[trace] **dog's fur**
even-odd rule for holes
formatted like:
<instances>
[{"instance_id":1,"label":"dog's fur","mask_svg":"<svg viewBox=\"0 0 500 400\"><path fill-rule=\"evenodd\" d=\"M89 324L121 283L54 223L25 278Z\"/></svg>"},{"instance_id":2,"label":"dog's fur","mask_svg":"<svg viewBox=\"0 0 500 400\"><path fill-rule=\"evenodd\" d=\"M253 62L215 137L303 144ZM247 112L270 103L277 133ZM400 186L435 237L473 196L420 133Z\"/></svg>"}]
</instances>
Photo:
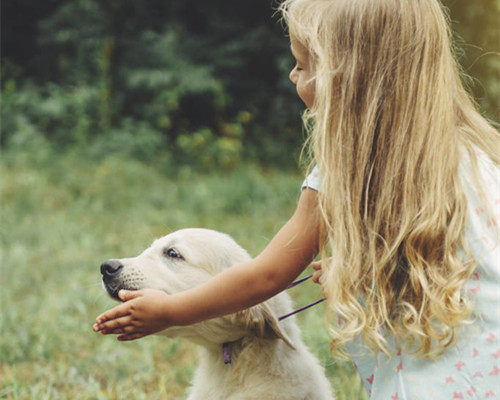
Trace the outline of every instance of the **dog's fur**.
<instances>
[{"instance_id":1,"label":"dog's fur","mask_svg":"<svg viewBox=\"0 0 500 400\"><path fill-rule=\"evenodd\" d=\"M299 328L292 317L279 322L278 317L291 311L291 301L287 293L281 293L266 302L239 313L183 327L172 327L159 334L171 337L183 337L201 346L199 362L187 400L333 400L329 384L320 365L301 340ZM185 229L170 234L156 241L138 257L110 260L101 267L104 287L114 299L120 289L138 290L144 288L159 289L172 294L200 285L230 266L250 259L248 253L226 234L206 229ZM232 362L226 365L223 357L222 344L231 341L229 348Z\"/></svg>"}]
</instances>

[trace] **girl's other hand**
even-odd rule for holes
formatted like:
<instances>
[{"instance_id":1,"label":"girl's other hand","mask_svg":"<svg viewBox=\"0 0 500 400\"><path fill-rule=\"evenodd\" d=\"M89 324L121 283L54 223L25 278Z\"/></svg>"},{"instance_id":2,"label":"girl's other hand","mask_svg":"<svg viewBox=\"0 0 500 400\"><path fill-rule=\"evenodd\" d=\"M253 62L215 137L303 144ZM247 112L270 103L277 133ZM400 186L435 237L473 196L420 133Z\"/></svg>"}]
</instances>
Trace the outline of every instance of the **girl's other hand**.
<instances>
[{"instance_id":1,"label":"girl's other hand","mask_svg":"<svg viewBox=\"0 0 500 400\"><path fill-rule=\"evenodd\" d=\"M167 312L168 302L170 296L162 291L151 289L137 290L139 291L120 290L119 297L123 303L103 313L96 318L96 322L93 326L94 332L100 332L105 335L110 334L118 334L117 339L122 341L133 340L164 330L170 326L168 321Z\"/></svg>"},{"instance_id":2,"label":"girl's other hand","mask_svg":"<svg viewBox=\"0 0 500 400\"><path fill-rule=\"evenodd\" d=\"M321 262L322 261L312 262L311 267L316 271L314 271L312 279L314 283L320 284L320 280L322 272L321 267Z\"/></svg>"}]
</instances>

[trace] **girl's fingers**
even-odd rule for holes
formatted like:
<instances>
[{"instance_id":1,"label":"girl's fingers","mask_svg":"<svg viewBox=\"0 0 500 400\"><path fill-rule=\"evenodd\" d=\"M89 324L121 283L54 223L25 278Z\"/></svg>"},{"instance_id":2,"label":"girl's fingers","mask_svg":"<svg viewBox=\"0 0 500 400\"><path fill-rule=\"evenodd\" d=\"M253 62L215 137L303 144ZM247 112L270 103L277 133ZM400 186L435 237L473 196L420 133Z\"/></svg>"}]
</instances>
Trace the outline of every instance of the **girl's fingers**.
<instances>
[{"instance_id":1,"label":"girl's fingers","mask_svg":"<svg viewBox=\"0 0 500 400\"><path fill-rule=\"evenodd\" d=\"M128 328L131 324L131 315L126 315L126 316L115 318L109 320L105 320L102 322L98 322L93 326L93 330L96 332L100 331L104 334L115 333L122 333L122 329Z\"/></svg>"},{"instance_id":2,"label":"girl's fingers","mask_svg":"<svg viewBox=\"0 0 500 400\"><path fill-rule=\"evenodd\" d=\"M96 322L97 324L101 324L107 321L111 320L128 315L129 313L129 308L128 304L124 303L121 304L103 313L96 318Z\"/></svg>"},{"instance_id":3,"label":"girl's fingers","mask_svg":"<svg viewBox=\"0 0 500 400\"><path fill-rule=\"evenodd\" d=\"M312 281L315 283L320 283L321 271L316 271L318 272L314 272L312 277Z\"/></svg>"},{"instance_id":4,"label":"girl's fingers","mask_svg":"<svg viewBox=\"0 0 500 400\"><path fill-rule=\"evenodd\" d=\"M319 261L311 263L311 267L315 270L317 271L321 270L321 261Z\"/></svg>"},{"instance_id":5,"label":"girl's fingers","mask_svg":"<svg viewBox=\"0 0 500 400\"><path fill-rule=\"evenodd\" d=\"M127 301L143 295L143 292L134 290L135 291L127 290L123 290L123 289L119 291L118 295L120 299L124 302L126 302Z\"/></svg>"},{"instance_id":6,"label":"girl's fingers","mask_svg":"<svg viewBox=\"0 0 500 400\"><path fill-rule=\"evenodd\" d=\"M316 261L311 264L311 266L314 270L314 272L312 278L313 282L318 283L320 283L320 278L322 273L321 266L321 261Z\"/></svg>"},{"instance_id":7,"label":"girl's fingers","mask_svg":"<svg viewBox=\"0 0 500 400\"><path fill-rule=\"evenodd\" d=\"M137 332L138 327L131 325L126 325L128 326L123 326L117 327L112 330L103 330L102 333L105 334L113 334L124 335L139 334L138 330Z\"/></svg>"},{"instance_id":8,"label":"girl's fingers","mask_svg":"<svg viewBox=\"0 0 500 400\"><path fill-rule=\"evenodd\" d=\"M116 338L120 341L129 341L141 338L147 335L140 333L127 333L125 334L120 335Z\"/></svg>"}]
</instances>

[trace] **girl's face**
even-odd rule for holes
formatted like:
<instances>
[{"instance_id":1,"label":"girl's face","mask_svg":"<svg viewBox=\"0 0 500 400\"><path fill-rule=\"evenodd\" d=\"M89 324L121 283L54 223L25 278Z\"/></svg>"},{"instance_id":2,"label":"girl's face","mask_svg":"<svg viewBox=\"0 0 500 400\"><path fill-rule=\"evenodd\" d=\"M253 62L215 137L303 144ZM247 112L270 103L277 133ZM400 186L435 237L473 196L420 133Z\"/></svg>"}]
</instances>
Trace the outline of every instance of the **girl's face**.
<instances>
[{"instance_id":1,"label":"girl's face","mask_svg":"<svg viewBox=\"0 0 500 400\"><path fill-rule=\"evenodd\" d=\"M290 80L295 84L298 95L304 103L310 110L313 105L315 93L315 88L314 75L309 53L307 49L291 35L291 51L296 61L296 65L292 70L289 75Z\"/></svg>"}]
</instances>

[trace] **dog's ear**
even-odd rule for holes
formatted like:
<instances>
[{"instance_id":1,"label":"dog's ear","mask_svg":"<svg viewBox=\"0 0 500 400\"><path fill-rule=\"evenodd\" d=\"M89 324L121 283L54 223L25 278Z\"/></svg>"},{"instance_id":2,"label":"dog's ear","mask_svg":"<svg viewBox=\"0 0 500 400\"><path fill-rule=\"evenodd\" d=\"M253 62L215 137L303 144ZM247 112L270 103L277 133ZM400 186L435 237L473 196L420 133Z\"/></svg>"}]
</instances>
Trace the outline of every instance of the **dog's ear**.
<instances>
[{"instance_id":1,"label":"dog's ear","mask_svg":"<svg viewBox=\"0 0 500 400\"><path fill-rule=\"evenodd\" d=\"M281 328L278 320L267 303L264 302L248 309L242 311L237 314L237 318L244 324L245 328L251 330L257 337L268 338L275 338L282 339L287 345L293 349L295 348L286 334Z\"/></svg>"}]
</instances>

